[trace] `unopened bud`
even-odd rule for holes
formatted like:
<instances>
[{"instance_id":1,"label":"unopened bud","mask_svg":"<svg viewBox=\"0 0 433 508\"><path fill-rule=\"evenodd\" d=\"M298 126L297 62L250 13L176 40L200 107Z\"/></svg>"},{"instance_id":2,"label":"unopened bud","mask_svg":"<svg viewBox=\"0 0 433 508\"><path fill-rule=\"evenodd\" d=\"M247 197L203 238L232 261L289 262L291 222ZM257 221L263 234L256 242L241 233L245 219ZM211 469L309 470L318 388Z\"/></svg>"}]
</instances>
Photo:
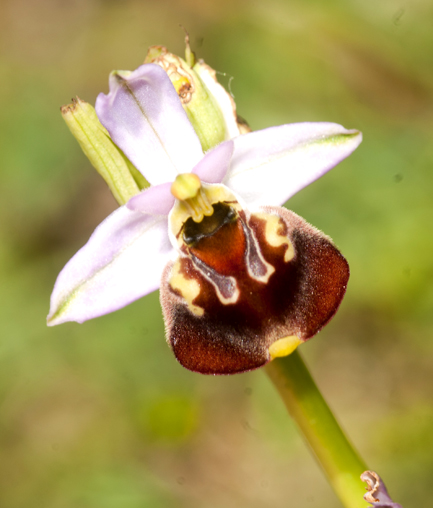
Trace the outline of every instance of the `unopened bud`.
<instances>
[{"instance_id":1,"label":"unopened bud","mask_svg":"<svg viewBox=\"0 0 433 508\"><path fill-rule=\"evenodd\" d=\"M184 108L200 140L202 148L205 152L225 140L235 137L241 133L237 122L236 107L232 98L222 86L217 82L215 71L201 60L196 62L195 57L190 48L187 37L186 42L186 60L168 52L164 46L151 46L144 63L154 63L159 65L166 71L178 94Z\"/></svg>"},{"instance_id":2,"label":"unopened bud","mask_svg":"<svg viewBox=\"0 0 433 508\"><path fill-rule=\"evenodd\" d=\"M77 97L72 103L61 108L62 115L71 132L79 143L83 151L97 171L105 180L118 203L122 205L144 188L150 185L113 142L107 131L99 121L94 108L89 104Z\"/></svg>"}]
</instances>

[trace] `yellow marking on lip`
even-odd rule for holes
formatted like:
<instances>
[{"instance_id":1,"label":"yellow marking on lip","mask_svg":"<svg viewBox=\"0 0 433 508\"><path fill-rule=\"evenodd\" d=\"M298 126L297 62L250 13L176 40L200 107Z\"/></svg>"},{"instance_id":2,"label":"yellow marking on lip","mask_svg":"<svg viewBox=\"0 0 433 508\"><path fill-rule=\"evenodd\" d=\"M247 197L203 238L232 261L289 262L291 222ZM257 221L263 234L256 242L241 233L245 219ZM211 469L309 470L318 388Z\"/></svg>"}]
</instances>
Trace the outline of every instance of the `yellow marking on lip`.
<instances>
[{"instance_id":1,"label":"yellow marking on lip","mask_svg":"<svg viewBox=\"0 0 433 508\"><path fill-rule=\"evenodd\" d=\"M177 290L185 301L190 311L195 315L201 317L204 313L204 309L192 303L195 298L200 294L201 290L200 284L194 279L187 279L181 270L180 260L177 260L173 266L171 276L169 280L169 284L173 290Z\"/></svg>"},{"instance_id":2,"label":"yellow marking on lip","mask_svg":"<svg viewBox=\"0 0 433 508\"><path fill-rule=\"evenodd\" d=\"M255 214L266 221L265 233L265 237L268 244L273 247L279 247L287 244L287 248L284 255L284 261L288 262L293 259L295 254L293 245L287 236L282 235L277 232L281 227L280 218L276 215L266 214L262 214L258 213L260 214Z\"/></svg>"},{"instance_id":3,"label":"yellow marking on lip","mask_svg":"<svg viewBox=\"0 0 433 508\"><path fill-rule=\"evenodd\" d=\"M294 352L299 345L303 342L296 336L292 335L293 336L288 336L280 339L273 343L268 349L271 359L272 360L278 357L282 357L287 356Z\"/></svg>"}]
</instances>

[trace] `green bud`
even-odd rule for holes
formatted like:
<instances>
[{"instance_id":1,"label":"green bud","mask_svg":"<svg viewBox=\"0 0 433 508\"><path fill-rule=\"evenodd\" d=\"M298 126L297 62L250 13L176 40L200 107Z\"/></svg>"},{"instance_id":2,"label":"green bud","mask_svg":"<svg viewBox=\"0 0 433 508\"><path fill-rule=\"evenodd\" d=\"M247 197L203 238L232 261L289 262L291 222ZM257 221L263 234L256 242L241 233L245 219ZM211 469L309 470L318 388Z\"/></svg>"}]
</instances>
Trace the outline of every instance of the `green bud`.
<instances>
[{"instance_id":1,"label":"green bud","mask_svg":"<svg viewBox=\"0 0 433 508\"><path fill-rule=\"evenodd\" d=\"M100 175L104 178L116 200L121 205L125 204L130 198L137 194L144 188L148 188L149 184L118 147L112 141L107 131L99 121L94 108L89 104L77 97L72 103L61 108L62 115L71 132L79 143L83 151Z\"/></svg>"},{"instance_id":2,"label":"green bud","mask_svg":"<svg viewBox=\"0 0 433 508\"><path fill-rule=\"evenodd\" d=\"M251 132L251 129L245 120L237 115L235 102L233 98L218 81L216 77L216 71L215 71L201 59L194 65L193 70L197 73L207 89L209 94L212 96L217 103L223 115L228 136L226 139L232 138L240 134Z\"/></svg>"},{"instance_id":3,"label":"green bud","mask_svg":"<svg viewBox=\"0 0 433 508\"><path fill-rule=\"evenodd\" d=\"M178 94L184 108L199 138L204 152L215 146L223 141L239 135L240 131L237 123L236 108L233 99L217 81L214 70L201 61L196 62L195 54L191 51L187 37L186 42L186 61L176 55L169 53L164 46L154 46L150 47L144 63L154 63L159 65L166 71Z\"/></svg>"}]
</instances>

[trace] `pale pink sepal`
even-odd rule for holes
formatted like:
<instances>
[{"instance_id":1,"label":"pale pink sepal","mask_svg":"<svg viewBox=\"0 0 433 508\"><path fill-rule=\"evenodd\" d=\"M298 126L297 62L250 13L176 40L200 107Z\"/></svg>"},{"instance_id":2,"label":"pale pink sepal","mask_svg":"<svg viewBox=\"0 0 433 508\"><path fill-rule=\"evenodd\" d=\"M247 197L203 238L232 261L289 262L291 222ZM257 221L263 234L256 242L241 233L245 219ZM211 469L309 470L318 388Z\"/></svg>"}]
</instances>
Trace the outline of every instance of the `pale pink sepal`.
<instances>
[{"instance_id":1,"label":"pale pink sepal","mask_svg":"<svg viewBox=\"0 0 433 508\"><path fill-rule=\"evenodd\" d=\"M51 305L48 320L48 325L55 325L69 321L83 322L89 319L112 312L159 288L163 268L173 255L173 249L168 238L166 218L148 216L129 210L125 205L114 212L98 226L87 243L66 265L58 276L51 298Z\"/></svg>"},{"instance_id":2,"label":"pale pink sepal","mask_svg":"<svg viewBox=\"0 0 433 508\"><path fill-rule=\"evenodd\" d=\"M100 121L108 131L113 140L150 183L154 185L174 180L178 173L190 172L203 156L200 142L183 108L176 91L165 71L157 64L145 64L132 72L122 71L112 73L109 81L111 91L108 95L100 94L97 99L95 108Z\"/></svg>"},{"instance_id":3,"label":"pale pink sepal","mask_svg":"<svg viewBox=\"0 0 433 508\"><path fill-rule=\"evenodd\" d=\"M218 145L214 148L206 153L202 159L194 168L191 172L198 175L203 182L210 183L221 183L228 173L234 148L234 144L232 140L228 140Z\"/></svg>"},{"instance_id":4,"label":"pale pink sepal","mask_svg":"<svg viewBox=\"0 0 433 508\"><path fill-rule=\"evenodd\" d=\"M231 162L231 169L222 183L241 196L251 208L268 204L282 205L293 195L323 175L352 153L362 140L361 132L354 130L347 130L338 124L321 122L322 123L305 123L289 124L241 135L233 140L235 147Z\"/></svg>"},{"instance_id":5,"label":"pale pink sepal","mask_svg":"<svg viewBox=\"0 0 433 508\"><path fill-rule=\"evenodd\" d=\"M169 213L174 204L175 200L174 196L171 193L172 182L166 183L151 187L143 191L139 194L131 198L126 205L128 209L137 211L151 215L159 215L168 216Z\"/></svg>"}]
</instances>

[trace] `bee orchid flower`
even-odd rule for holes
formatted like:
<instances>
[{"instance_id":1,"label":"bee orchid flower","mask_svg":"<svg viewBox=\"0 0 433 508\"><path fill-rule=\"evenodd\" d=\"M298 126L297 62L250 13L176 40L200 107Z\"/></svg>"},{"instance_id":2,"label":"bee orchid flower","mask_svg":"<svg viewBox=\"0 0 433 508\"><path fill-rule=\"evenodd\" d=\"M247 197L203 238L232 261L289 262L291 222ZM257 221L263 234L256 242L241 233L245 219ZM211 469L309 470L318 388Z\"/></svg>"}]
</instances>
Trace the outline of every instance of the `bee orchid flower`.
<instances>
[{"instance_id":1,"label":"bee orchid flower","mask_svg":"<svg viewBox=\"0 0 433 508\"><path fill-rule=\"evenodd\" d=\"M97 97L96 112L111 138L151 185L115 211L98 226L87 243L66 265L59 275L52 294L48 324L55 325L69 321L81 322L115 311L159 288L168 342L179 362L188 369L207 374L228 374L246 371L262 366L277 356L286 355L319 331L334 315L344 295L349 275L347 262L329 238L291 211L280 207L294 194L324 174L351 153L361 143L361 134L332 123L303 123L283 125L241 135L224 141L205 153L166 72L157 64L144 64L133 72L119 71L110 75L110 93Z\"/></svg>"}]
</instances>

